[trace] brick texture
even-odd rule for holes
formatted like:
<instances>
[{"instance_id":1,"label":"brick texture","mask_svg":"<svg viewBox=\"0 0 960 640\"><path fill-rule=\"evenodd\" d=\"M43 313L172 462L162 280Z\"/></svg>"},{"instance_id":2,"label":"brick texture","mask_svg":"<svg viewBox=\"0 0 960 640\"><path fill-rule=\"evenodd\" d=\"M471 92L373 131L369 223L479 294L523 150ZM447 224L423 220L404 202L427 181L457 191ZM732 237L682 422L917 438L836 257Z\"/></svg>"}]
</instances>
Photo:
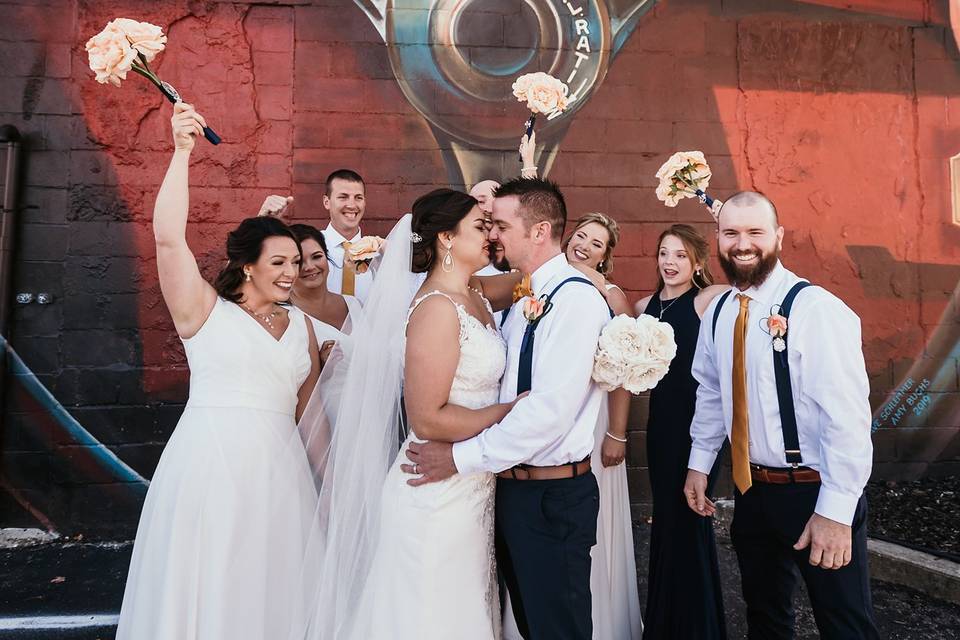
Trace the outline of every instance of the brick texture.
<instances>
[{"instance_id":1,"label":"brick texture","mask_svg":"<svg viewBox=\"0 0 960 640\"><path fill-rule=\"evenodd\" d=\"M24 135L24 161L13 290L53 293L55 304L16 306L8 338L25 363L78 422L140 474L149 477L187 397L186 359L159 294L150 221L154 197L169 158L169 106L149 84L133 76L120 88L95 84L87 66L83 43L113 17L129 14L163 26L170 40L154 69L200 110L225 141L215 148L201 141L191 169L191 221L188 237L206 276L212 277L222 260L224 234L271 193L293 193L298 218L322 225L323 180L333 169L353 167L367 178L369 230L383 233L425 190L448 185L451 144L410 102L397 81L390 51L367 16L350 0L175 2L89 1L0 0L0 122L16 125ZM655 170L675 149L702 149L715 169L710 189L721 199L740 189L760 189L775 199L787 232L783 259L792 269L837 293L861 316L875 418L875 477L893 479L951 473L960 468L958 329L960 231L950 208L948 158L960 152L960 56L940 9L928 0L780 3L663 0L648 12L612 62L603 83L571 122L549 172L564 188L572 216L596 210L612 213L624 228L613 278L635 301L655 288L656 237L671 222L691 222L710 236L713 227L703 208L691 200L669 210L654 198ZM7 380L0 445L4 481L65 531L120 538L134 531L141 498L90 471L89 452L67 439L17 380ZM523 11L512 13L502 8L472 16L460 36L466 60L479 64L508 60L531 42ZM469 112L432 77L408 77L408 88L434 110L480 130L519 127L517 105L492 103ZM646 398L633 404L627 464L636 514L647 513ZM512 145L484 156L500 178L517 170ZM930 381L909 406L904 399L925 380Z\"/></svg>"}]
</instances>

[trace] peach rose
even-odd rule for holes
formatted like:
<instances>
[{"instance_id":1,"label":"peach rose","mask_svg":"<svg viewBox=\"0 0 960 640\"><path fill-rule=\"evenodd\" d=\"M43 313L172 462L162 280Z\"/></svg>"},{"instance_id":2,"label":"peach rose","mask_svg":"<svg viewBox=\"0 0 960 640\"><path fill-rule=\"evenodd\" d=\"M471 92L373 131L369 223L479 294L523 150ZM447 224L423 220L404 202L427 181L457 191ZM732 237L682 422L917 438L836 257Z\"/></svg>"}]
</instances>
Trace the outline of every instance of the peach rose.
<instances>
[{"instance_id":1,"label":"peach rose","mask_svg":"<svg viewBox=\"0 0 960 640\"><path fill-rule=\"evenodd\" d=\"M779 314L772 314L767 320L767 324L768 330L772 336L781 338L787 333L787 319Z\"/></svg>"},{"instance_id":2,"label":"peach rose","mask_svg":"<svg viewBox=\"0 0 960 640\"><path fill-rule=\"evenodd\" d=\"M151 62L159 52L164 50L167 39L159 26L126 18L118 18L111 23L121 30L126 36L132 47L142 54L147 62Z\"/></svg>"},{"instance_id":3,"label":"peach rose","mask_svg":"<svg viewBox=\"0 0 960 640\"><path fill-rule=\"evenodd\" d=\"M695 190L707 191L712 173L702 152L698 151L675 152L659 169L656 173L659 182L656 192L657 198L664 202L666 206L675 207L682 198L696 197Z\"/></svg>"},{"instance_id":4,"label":"peach rose","mask_svg":"<svg viewBox=\"0 0 960 640\"><path fill-rule=\"evenodd\" d=\"M348 252L348 257L349 261L355 264L355 271L358 273L364 273L368 270L370 261L378 255L385 242L383 238L376 236L364 236L354 243L352 243Z\"/></svg>"},{"instance_id":5,"label":"peach rose","mask_svg":"<svg viewBox=\"0 0 960 640\"><path fill-rule=\"evenodd\" d=\"M537 299L531 297L525 299L523 305L523 315L527 320L529 322L534 322L543 316L545 309L545 304L543 300Z\"/></svg>"},{"instance_id":6,"label":"peach rose","mask_svg":"<svg viewBox=\"0 0 960 640\"><path fill-rule=\"evenodd\" d=\"M97 81L101 83L110 83L116 86L120 86L120 81L125 79L137 57L137 50L132 47L124 32L117 26L112 21L98 34L88 40L85 46L88 55L90 69L95 72Z\"/></svg>"},{"instance_id":7,"label":"peach rose","mask_svg":"<svg viewBox=\"0 0 960 640\"><path fill-rule=\"evenodd\" d=\"M527 106L534 114L550 114L558 111L562 111L569 105L568 90L567 85L558 79L543 72L538 72L531 74L527 74L517 79L513 85L513 92L520 102L527 102Z\"/></svg>"}]
</instances>

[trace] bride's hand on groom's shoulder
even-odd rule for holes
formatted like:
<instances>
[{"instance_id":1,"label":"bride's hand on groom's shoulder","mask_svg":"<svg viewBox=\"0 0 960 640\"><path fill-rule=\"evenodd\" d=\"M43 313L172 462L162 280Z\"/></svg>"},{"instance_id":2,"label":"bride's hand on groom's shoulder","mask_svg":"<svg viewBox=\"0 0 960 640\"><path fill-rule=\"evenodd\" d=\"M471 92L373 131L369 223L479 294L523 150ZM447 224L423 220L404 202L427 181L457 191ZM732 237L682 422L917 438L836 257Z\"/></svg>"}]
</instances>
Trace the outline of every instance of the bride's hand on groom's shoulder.
<instances>
[{"instance_id":1,"label":"bride's hand on groom's shoulder","mask_svg":"<svg viewBox=\"0 0 960 640\"><path fill-rule=\"evenodd\" d=\"M457 470L452 453L452 444L443 442L409 442L405 454L411 464L401 464L401 470L405 473L419 476L406 481L410 486L418 486L447 479L456 474Z\"/></svg>"}]
</instances>

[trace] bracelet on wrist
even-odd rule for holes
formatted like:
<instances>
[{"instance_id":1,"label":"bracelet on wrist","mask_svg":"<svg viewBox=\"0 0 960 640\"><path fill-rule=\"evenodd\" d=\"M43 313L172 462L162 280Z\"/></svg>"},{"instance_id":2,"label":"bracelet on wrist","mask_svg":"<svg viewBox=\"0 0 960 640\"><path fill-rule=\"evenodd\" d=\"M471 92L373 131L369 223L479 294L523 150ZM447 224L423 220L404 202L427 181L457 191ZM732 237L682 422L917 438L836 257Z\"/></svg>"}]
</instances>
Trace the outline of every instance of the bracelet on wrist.
<instances>
[{"instance_id":1,"label":"bracelet on wrist","mask_svg":"<svg viewBox=\"0 0 960 640\"><path fill-rule=\"evenodd\" d=\"M614 435L608 431L607 431L605 435L613 440L624 444L628 442L628 439L625 437L622 438Z\"/></svg>"}]
</instances>

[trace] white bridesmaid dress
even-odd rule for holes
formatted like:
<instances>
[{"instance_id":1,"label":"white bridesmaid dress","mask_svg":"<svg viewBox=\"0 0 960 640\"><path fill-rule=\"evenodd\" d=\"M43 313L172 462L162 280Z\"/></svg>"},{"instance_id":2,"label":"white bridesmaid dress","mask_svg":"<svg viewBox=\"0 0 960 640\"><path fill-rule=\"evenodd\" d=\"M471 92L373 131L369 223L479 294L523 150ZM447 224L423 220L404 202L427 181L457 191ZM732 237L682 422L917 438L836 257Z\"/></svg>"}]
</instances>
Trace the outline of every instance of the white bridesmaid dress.
<instances>
[{"instance_id":1,"label":"white bridesmaid dress","mask_svg":"<svg viewBox=\"0 0 960 640\"><path fill-rule=\"evenodd\" d=\"M302 596L300 573L306 541L317 498L303 449L289 446L295 429L296 393L310 371L306 322L301 311L290 308L288 328L279 340L237 305L219 298L210 315L196 335L183 341L190 369L190 391L186 408L160 459L143 507L124 596L117 635L118 640L265 640L286 637L294 605Z\"/></svg>"}]
</instances>

